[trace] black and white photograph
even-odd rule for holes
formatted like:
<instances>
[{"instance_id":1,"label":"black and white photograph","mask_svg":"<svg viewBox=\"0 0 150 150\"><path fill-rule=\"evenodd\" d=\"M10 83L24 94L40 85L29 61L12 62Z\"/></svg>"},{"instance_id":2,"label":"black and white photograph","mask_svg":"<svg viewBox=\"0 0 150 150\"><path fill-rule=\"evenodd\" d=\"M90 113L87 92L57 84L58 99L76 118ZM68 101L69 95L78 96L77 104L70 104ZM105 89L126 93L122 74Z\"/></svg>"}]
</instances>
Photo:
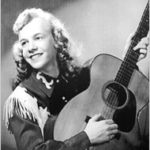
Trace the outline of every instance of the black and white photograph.
<instances>
[{"instance_id":1,"label":"black and white photograph","mask_svg":"<svg viewBox=\"0 0 150 150\"><path fill-rule=\"evenodd\" d=\"M149 150L149 84L150 54L149 9L149 0L1 0L1 150Z\"/></svg>"}]
</instances>

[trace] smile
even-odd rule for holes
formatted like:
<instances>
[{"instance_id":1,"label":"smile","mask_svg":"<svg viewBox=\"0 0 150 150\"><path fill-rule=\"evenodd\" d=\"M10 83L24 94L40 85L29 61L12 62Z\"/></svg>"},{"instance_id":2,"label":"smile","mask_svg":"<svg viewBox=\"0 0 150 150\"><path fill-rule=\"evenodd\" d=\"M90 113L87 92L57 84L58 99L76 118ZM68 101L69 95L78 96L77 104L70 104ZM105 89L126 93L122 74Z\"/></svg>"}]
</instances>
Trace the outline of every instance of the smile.
<instances>
[{"instance_id":1,"label":"smile","mask_svg":"<svg viewBox=\"0 0 150 150\"><path fill-rule=\"evenodd\" d=\"M37 54L30 55L29 58L34 59L32 58L36 58L42 55L44 53L35 53Z\"/></svg>"}]
</instances>

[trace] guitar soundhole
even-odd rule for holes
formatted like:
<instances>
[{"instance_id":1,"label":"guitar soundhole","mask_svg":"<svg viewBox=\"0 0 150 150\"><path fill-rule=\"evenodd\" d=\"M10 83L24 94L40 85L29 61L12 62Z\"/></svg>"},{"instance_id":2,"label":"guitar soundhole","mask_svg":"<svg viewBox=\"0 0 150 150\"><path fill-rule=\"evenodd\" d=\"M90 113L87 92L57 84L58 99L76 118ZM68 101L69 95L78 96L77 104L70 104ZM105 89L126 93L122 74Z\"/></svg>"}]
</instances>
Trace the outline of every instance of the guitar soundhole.
<instances>
[{"instance_id":1,"label":"guitar soundhole","mask_svg":"<svg viewBox=\"0 0 150 150\"><path fill-rule=\"evenodd\" d=\"M104 102L110 107L115 109L119 109L123 108L126 104L128 99L128 93L126 88L120 84L116 82L112 81L110 81L106 83L103 88L102 94Z\"/></svg>"}]
</instances>

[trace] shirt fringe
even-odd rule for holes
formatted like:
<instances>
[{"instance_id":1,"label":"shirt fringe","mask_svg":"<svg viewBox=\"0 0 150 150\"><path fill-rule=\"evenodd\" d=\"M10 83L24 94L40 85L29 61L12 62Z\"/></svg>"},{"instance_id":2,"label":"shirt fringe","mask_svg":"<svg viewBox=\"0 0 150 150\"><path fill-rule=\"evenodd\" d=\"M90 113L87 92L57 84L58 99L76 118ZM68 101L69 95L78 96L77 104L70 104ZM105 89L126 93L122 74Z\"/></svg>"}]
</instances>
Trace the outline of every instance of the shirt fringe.
<instances>
[{"instance_id":1,"label":"shirt fringe","mask_svg":"<svg viewBox=\"0 0 150 150\"><path fill-rule=\"evenodd\" d=\"M43 109L42 107L39 108L37 103L37 99L28 94L26 88L25 88L18 86L8 98L5 103L4 108L4 116L5 124L8 130L11 132L9 128L9 119L13 117L14 113L15 113L25 119L28 119L35 122L36 121L41 129L42 135L43 133L43 129L46 121L48 117L49 113L47 110L47 108Z\"/></svg>"}]
</instances>

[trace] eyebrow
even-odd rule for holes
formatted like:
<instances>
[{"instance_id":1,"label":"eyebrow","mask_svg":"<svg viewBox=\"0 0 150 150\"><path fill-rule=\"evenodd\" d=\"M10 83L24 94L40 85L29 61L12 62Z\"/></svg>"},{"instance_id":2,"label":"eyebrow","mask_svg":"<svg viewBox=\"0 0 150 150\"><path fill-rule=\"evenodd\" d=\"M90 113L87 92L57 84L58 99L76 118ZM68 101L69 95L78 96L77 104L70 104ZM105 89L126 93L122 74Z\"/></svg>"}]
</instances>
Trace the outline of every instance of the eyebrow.
<instances>
[{"instance_id":1,"label":"eyebrow","mask_svg":"<svg viewBox=\"0 0 150 150\"><path fill-rule=\"evenodd\" d=\"M23 39L19 40L19 42L27 41L25 40L27 39Z\"/></svg>"},{"instance_id":2,"label":"eyebrow","mask_svg":"<svg viewBox=\"0 0 150 150\"><path fill-rule=\"evenodd\" d=\"M43 35L44 36L46 34L42 33L38 32L40 33L36 33L32 36L35 37L39 35ZM18 41L20 42L28 40L24 38L20 40Z\"/></svg>"},{"instance_id":3,"label":"eyebrow","mask_svg":"<svg viewBox=\"0 0 150 150\"><path fill-rule=\"evenodd\" d=\"M33 35L33 37L37 36L38 35L45 35L42 33L35 33L37 34Z\"/></svg>"}]
</instances>

